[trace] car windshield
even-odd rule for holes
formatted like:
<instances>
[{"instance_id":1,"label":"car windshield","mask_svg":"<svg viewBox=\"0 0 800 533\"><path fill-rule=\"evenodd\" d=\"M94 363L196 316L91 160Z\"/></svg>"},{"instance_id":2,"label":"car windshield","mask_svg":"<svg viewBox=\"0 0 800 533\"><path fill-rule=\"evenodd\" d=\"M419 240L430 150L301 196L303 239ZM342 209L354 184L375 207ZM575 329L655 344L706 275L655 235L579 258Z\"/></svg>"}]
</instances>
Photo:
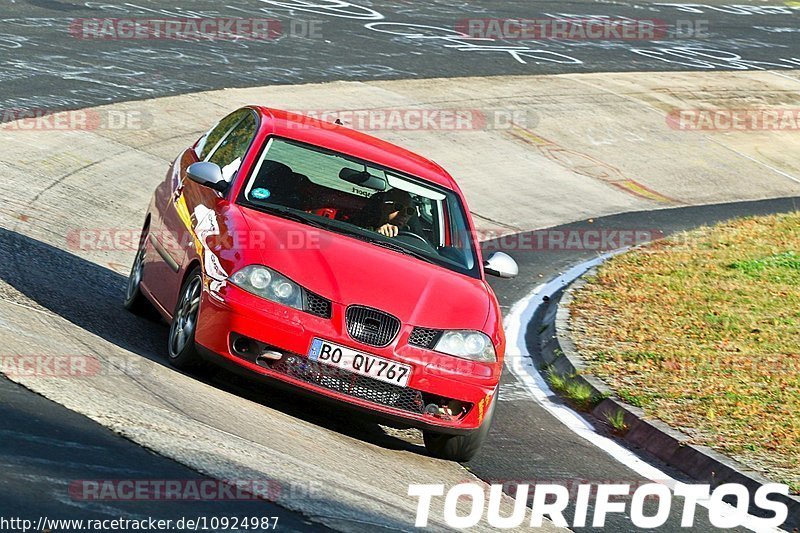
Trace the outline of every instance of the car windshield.
<instances>
[{"instance_id":1,"label":"car windshield","mask_svg":"<svg viewBox=\"0 0 800 533\"><path fill-rule=\"evenodd\" d=\"M272 137L269 141L239 197L240 204L345 234L476 278L480 277L473 240L468 228L463 207L457 194L435 184L335 152L292 141Z\"/></svg>"}]
</instances>

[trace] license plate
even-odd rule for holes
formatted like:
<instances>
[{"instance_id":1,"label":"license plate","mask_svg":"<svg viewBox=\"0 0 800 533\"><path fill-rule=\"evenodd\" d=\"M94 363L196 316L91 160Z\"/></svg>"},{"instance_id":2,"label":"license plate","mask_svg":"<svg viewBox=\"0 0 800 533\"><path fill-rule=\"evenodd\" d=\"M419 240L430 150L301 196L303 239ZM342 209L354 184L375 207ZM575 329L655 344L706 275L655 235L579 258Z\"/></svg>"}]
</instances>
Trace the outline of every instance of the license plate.
<instances>
[{"instance_id":1,"label":"license plate","mask_svg":"<svg viewBox=\"0 0 800 533\"><path fill-rule=\"evenodd\" d=\"M323 340L314 338L309 351L309 360L317 362L402 387L407 387L411 372L411 366L399 363L375 356L367 354Z\"/></svg>"}]
</instances>

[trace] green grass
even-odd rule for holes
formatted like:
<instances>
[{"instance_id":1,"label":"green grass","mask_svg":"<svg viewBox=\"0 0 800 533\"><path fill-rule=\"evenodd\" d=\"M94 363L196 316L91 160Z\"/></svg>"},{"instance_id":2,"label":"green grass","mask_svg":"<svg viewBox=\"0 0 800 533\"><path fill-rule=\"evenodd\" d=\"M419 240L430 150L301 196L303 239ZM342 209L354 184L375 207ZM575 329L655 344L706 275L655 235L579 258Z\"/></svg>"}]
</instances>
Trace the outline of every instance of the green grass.
<instances>
[{"instance_id":1,"label":"green grass","mask_svg":"<svg viewBox=\"0 0 800 533\"><path fill-rule=\"evenodd\" d=\"M711 446L775 480L789 484L794 493L800 491L800 212L784 215L742 219L685 233L610 260L599 269L596 277L575 294L571 312L576 344L590 365L588 370L605 380L624 401L690 435L694 443Z\"/></svg>"},{"instance_id":2,"label":"green grass","mask_svg":"<svg viewBox=\"0 0 800 533\"><path fill-rule=\"evenodd\" d=\"M558 374L551 369L547 369L546 374L547 380L554 391L564 396L577 407L583 410L590 410L596 405L597 401L590 386L582 382L575 380L573 376L563 376Z\"/></svg>"},{"instance_id":3,"label":"green grass","mask_svg":"<svg viewBox=\"0 0 800 533\"><path fill-rule=\"evenodd\" d=\"M759 276L766 270L781 270L785 269L794 270L800 270L800 254L794 251L786 251L786 252L774 254L766 257L736 261L729 266L732 268L737 269L753 276Z\"/></svg>"},{"instance_id":4,"label":"green grass","mask_svg":"<svg viewBox=\"0 0 800 533\"><path fill-rule=\"evenodd\" d=\"M623 434L627 432L628 428L627 424L625 422L625 414L623 410L618 409L614 412L606 412L605 417L614 432L618 434Z\"/></svg>"},{"instance_id":5,"label":"green grass","mask_svg":"<svg viewBox=\"0 0 800 533\"><path fill-rule=\"evenodd\" d=\"M620 398L627 403L636 407L643 407L644 403L643 399L639 396L629 390L621 388L616 392Z\"/></svg>"}]
</instances>

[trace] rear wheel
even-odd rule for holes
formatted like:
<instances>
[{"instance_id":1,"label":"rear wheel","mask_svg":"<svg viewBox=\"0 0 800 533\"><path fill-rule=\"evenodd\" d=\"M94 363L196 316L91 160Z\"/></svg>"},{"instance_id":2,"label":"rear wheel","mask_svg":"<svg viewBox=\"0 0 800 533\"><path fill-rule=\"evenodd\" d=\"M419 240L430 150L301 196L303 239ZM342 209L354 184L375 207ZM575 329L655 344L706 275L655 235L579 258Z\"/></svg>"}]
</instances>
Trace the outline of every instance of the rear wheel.
<instances>
[{"instance_id":1,"label":"rear wheel","mask_svg":"<svg viewBox=\"0 0 800 533\"><path fill-rule=\"evenodd\" d=\"M497 397L496 392L481 427L465 435L450 435L427 431L423 431L424 444L430 455L442 459L459 462L468 462L478 453L487 437L492 423Z\"/></svg>"},{"instance_id":2,"label":"rear wheel","mask_svg":"<svg viewBox=\"0 0 800 533\"><path fill-rule=\"evenodd\" d=\"M196 348L195 341L195 336L200 307L202 292L202 273L200 267L195 267L187 277L182 287L170 327L168 341L168 349L169 361L172 366L184 370L198 370L205 366L203 361Z\"/></svg>"},{"instance_id":3,"label":"rear wheel","mask_svg":"<svg viewBox=\"0 0 800 533\"><path fill-rule=\"evenodd\" d=\"M143 316L148 316L152 315L154 310L147 299L142 292L141 287L141 283L143 278L146 250L146 244L149 231L149 224L145 226L142 232L138 249L131 270L127 283L125 300L123 304L125 308L135 314Z\"/></svg>"}]
</instances>

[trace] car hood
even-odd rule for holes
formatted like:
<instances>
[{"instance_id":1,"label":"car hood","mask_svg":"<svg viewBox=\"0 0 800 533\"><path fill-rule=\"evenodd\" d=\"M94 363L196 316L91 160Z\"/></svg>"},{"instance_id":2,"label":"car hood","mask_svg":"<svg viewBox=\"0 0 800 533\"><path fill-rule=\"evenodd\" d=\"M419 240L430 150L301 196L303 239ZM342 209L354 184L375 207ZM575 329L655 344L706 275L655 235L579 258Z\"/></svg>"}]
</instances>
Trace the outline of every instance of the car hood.
<instances>
[{"instance_id":1,"label":"car hood","mask_svg":"<svg viewBox=\"0 0 800 533\"><path fill-rule=\"evenodd\" d=\"M360 240L242 207L241 212L252 235L258 235L260 246L251 246L246 258L247 263L259 263L274 269L311 291L342 305L358 304L388 312L405 323L439 329L483 329L492 306L490 293L483 281L460 274L404 254L385 249Z\"/></svg>"}]
</instances>

